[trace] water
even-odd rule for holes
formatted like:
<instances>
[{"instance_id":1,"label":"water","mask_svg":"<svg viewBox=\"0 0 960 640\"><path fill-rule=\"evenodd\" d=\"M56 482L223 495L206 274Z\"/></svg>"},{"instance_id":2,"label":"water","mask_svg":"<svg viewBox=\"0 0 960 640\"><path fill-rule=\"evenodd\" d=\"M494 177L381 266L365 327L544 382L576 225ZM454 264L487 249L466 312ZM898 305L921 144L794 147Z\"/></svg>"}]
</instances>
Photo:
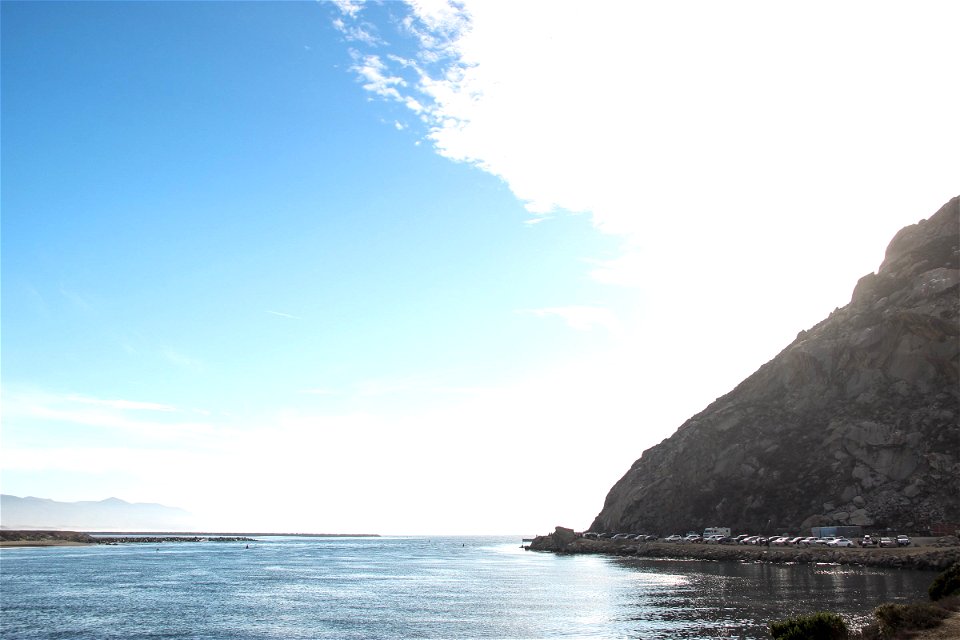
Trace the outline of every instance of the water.
<instances>
[{"instance_id":1,"label":"water","mask_svg":"<svg viewBox=\"0 0 960 640\"><path fill-rule=\"evenodd\" d=\"M200 543L4 549L0 552L0 637L5 638L78 639L181 638L247 640L259 639L442 638L642 638L646 639L767 638L768 621L804 612L829 610L841 613L854 623L864 623L871 609L882 601L922 599L935 573L831 566L776 565L654 560L630 560L593 556L560 556L520 550L520 538L319 538L265 537L254 543Z\"/></svg>"}]
</instances>

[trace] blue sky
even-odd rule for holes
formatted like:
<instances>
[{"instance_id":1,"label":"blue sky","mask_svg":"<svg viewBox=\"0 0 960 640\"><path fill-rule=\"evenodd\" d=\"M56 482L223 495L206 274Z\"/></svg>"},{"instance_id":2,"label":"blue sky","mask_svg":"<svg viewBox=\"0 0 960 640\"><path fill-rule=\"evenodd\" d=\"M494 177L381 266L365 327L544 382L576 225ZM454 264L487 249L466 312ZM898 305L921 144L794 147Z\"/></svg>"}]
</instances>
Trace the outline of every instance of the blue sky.
<instances>
[{"instance_id":1,"label":"blue sky","mask_svg":"<svg viewBox=\"0 0 960 640\"><path fill-rule=\"evenodd\" d=\"M589 11L572 3L463 3L7 3L2 4L2 491L65 500L119 498L184 506L209 527L398 533L537 532L561 523L583 528L600 508L606 491L635 458L785 347L796 334L847 302L857 278L877 268L893 232L936 211L957 189L956 57L950 46L953 6L931 3L909 13L858 3L828 12L826 3L783 14L761 4L736 4L721 12L699 2L672 9L638 5L612 21L608 7Z\"/></svg>"}]
</instances>

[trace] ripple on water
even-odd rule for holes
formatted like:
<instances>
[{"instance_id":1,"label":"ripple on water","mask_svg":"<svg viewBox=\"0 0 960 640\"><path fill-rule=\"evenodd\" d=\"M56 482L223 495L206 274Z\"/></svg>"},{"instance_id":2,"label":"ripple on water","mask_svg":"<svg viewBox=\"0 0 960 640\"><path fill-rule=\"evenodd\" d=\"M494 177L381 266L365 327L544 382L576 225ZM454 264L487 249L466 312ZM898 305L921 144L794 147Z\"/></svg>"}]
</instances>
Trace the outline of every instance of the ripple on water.
<instances>
[{"instance_id":1,"label":"ripple on water","mask_svg":"<svg viewBox=\"0 0 960 640\"><path fill-rule=\"evenodd\" d=\"M825 565L780 565L556 555L519 551L516 538L410 538L346 539L264 538L252 548L226 543L185 543L165 546L162 551L130 545L97 547L0 551L4 638L233 638L239 640L270 638L351 638L462 637L483 638L642 637L646 639L766 638L768 621L820 609L834 610L853 620L862 619L881 601L922 597L933 575Z\"/></svg>"}]
</instances>

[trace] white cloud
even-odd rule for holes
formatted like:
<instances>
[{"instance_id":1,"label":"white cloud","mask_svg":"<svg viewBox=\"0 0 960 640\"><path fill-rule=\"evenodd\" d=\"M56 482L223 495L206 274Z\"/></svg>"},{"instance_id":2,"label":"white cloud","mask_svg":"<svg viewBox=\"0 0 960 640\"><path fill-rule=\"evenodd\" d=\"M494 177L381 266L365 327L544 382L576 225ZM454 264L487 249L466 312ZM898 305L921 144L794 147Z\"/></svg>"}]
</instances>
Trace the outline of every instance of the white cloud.
<instances>
[{"instance_id":1,"label":"white cloud","mask_svg":"<svg viewBox=\"0 0 960 640\"><path fill-rule=\"evenodd\" d=\"M622 238L621 255L596 257L585 268L598 283L635 289L639 310L633 326L639 335L656 333L703 357L730 357L731 370L750 371L836 307L847 303L857 278L879 267L885 246L898 229L929 215L958 191L960 122L954 111L960 100L960 58L956 57L954 25L960 23L960 5L949 2L923 3L906 11L889 4L813 2L798 6L758 2L594 3L589 5L549 2L498 3L413 2L404 24L418 46L418 53L378 57L377 77L396 79L386 84L370 81L368 90L403 104L413 104L426 125L424 134L440 155L474 165L504 180L532 214L531 224L568 211L588 214L596 230Z\"/></svg>"},{"instance_id":2,"label":"white cloud","mask_svg":"<svg viewBox=\"0 0 960 640\"><path fill-rule=\"evenodd\" d=\"M405 104L427 117L429 138L442 155L476 165L504 179L534 214L562 209L589 213L598 229L621 236L647 254L676 250L676 236L710 235L698 248L707 260L747 252L759 242L791 243L785 261L803 257L798 247L820 242L835 262L854 263L856 274L874 266L878 249L900 226L921 217L954 194L960 163L954 150L960 136L960 121L952 112L959 96L952 33L960 8L944 2L905 12L875 3L809 3L801 9L752 2L718 5L702 2L573 5L552 3L437 2L413 2L406 24L420 42L419 63L392 55L357 66L369 90ZM401 66L393 75L388 62ZM720 240L730 248L721 254Z\"/></svg>"}]
</instances>

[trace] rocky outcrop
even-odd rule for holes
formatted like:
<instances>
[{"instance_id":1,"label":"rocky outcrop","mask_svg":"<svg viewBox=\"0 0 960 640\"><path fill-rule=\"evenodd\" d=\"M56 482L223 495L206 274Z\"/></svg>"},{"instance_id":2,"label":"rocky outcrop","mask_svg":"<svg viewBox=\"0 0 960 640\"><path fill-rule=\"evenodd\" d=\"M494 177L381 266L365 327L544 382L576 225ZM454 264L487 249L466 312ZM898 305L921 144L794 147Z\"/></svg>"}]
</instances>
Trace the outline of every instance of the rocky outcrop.
<instances>
[{"instance_id":1,"label":"rocky outcrop","mask_svg":"<svg viewBox=\"0 0 960 640\"><path fill-rule=\"evenodd\" d=\"M543 536L537 536L532 542L529 548L538 551L546 551L563 552L567 550L569 545L584 539L571 529L560 526L556 526L554 533Z\"/></svg>"},{"instance_id":2,"label":"rocky outcrop","mask_svg":"<svg viewBox=\"0 0 960 640\"><path fill-rule=\"evenodd\" d=\"M960 205L955 197L929 219L903 229L891 240L879 272L860 278L849 304L809 330L801 331L795 341L741 384L682 425L674 435L644 453L608 494L603 509L590 527L591 531L672 533L726 525L743 532L792 532L818 525L850 525L920 531L942 522L960 522L960 309Z\"/></svg>"}]
</instances>

